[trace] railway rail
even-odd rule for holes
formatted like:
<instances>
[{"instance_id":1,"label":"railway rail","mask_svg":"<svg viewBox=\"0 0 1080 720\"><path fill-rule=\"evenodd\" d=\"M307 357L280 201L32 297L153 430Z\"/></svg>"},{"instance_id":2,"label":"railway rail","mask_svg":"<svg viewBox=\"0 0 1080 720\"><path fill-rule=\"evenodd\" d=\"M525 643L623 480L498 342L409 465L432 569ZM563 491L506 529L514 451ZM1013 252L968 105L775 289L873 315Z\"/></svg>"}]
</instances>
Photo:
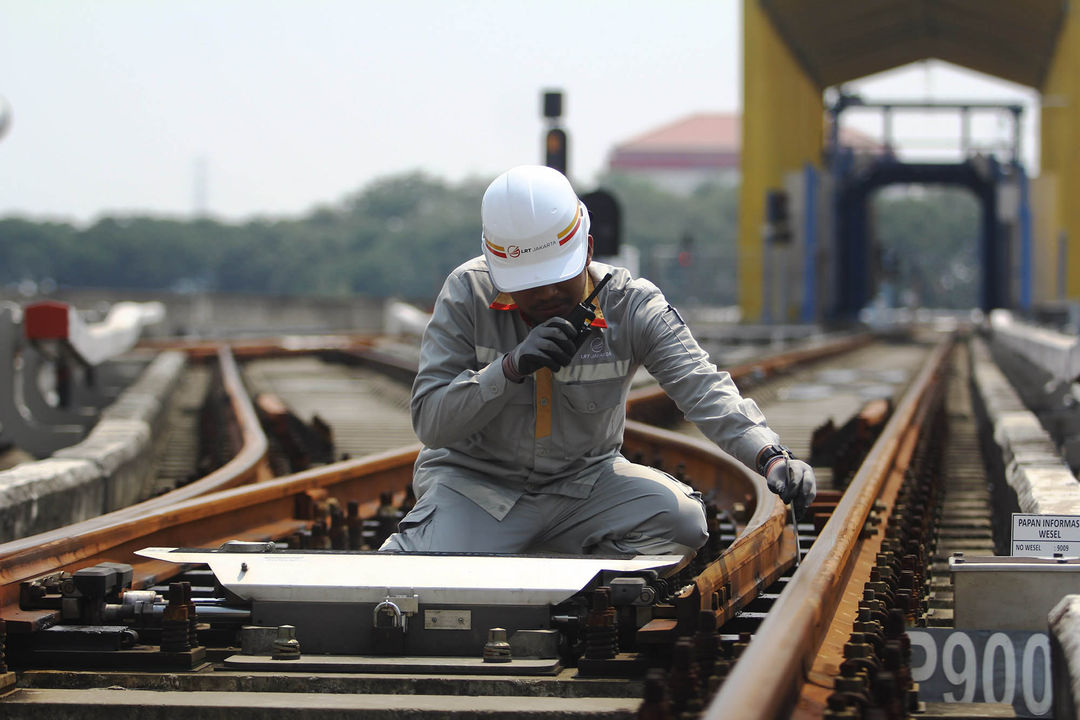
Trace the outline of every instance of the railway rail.
<instances>
[{"instance_id":1,"label":"railway rail","mask_svg":"<svg viewBox=\"0 0 1080 720\"><path fill-rule=\"evenodd\" d=\"M596 575L570 600L561 601L548 629L561 633L557 660L527 688L493 679L492 665L468 664L469 673L486 675L466 691L435 683L339 679L336 692L390 693L453 694L518 693L595 699L588 712L627 718L640 710L653 716L776 717L788 715L850 717L878 703L891 711L918 698L905 668L904 629L920 618L929 576L930 525L916 511L937 498L940 489L924 480L940 476L944 386L952 342L938 344L894 411L889 403L869 403L853 425L863 442L853 477L833 479L842 487L825 491L798 524L758 477L710 444L659 427L679 420L673 404L655 388L632 393L623 451L674 473L701 490L710 501L710 542L690 565L678 569L659 567ZM246 666L230 675L226 658L236 655L239 626L258 611L259 601L191 599L176 579L185 577L197 586L213 582L204 572L170 562L166 550L137 554L148 548L229 548L282 559L313 552L227 545L231 541L287 540L296 548L359 547L358 536L372 548L407 498L416 445L270 478L266 442L227 348L217 352L245 442L238 456L210 476L137 506L52 532L0 546L0 615L6 622L9 660L24 670L25 703L12 702L4 709L32 714L35 700L64 704L56 686L90 688L103 679L93 674L57 676L30 669L41 662L78 664L111 655L115 666L168 655L169 681L125 675L132 688L202 690L214 688L259 689ZM120 624L167 648L64 653L38 641L52 630L137 611L115 608L128 593L146 606ZM732 369L733 376L744 387L798 365L864 347L869 339L859 336ZM161 618L187 616L196 607L204 644L179 643ZM476 699L472 708L496 717L499 703ZM138 591L169 595L169 604ZM228 551L206 558L225 563ZM308 689L334 685L324 678ZM492 653L505 649L496 635ZM369 352L365 363L386 359ZM513 678L510 663L499 675ZM376 620L387 606L376 603Z\"/></svg>"}]
</instances>

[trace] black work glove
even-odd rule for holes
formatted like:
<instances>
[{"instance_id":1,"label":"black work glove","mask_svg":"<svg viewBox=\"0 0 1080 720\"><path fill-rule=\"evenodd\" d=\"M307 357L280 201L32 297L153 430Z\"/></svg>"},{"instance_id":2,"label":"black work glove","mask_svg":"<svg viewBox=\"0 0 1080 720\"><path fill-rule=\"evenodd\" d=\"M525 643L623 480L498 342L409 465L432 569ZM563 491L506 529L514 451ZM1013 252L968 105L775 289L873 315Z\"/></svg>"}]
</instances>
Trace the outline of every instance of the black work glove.
<instances>
[{"instance_id":1,"label":"black work glove","mask_svg":"<svg viewBox=\"0 0 1080 720\"><path fill-rule=\"evenodd\" d=\"M767 484L770 490L778 495L784 503L793 503L797 512L803 514L816 497L816 480L812 467L805 462L795 459L778 458L771 463L767 471Z\"/></svg>"},{"instance_id":2,"label":"black work glove","mask_svg":"<svg viewBox=\"0 0 1080 720\"><path fill-rule=\"evenodd\" d=\"M518 375L527 376L544 367L555 371L569 364L577 349L575 344L576 330L569 321L561 317L553 317L532 329L524 340L508 354L513 369Z\"/></svg>"}]
</instances>

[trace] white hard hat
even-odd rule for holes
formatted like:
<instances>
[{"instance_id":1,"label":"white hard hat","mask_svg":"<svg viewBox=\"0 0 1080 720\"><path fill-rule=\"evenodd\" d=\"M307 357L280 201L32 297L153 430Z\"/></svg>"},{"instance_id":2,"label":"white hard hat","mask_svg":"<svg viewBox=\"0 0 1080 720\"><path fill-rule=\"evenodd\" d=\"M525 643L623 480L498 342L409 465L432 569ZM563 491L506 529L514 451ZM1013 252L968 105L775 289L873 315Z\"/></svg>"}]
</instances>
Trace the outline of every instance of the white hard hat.
<instances>
[{"instance_id":1,"label":"white hard hat","mask_svg":"<svg viewBox=\"0 0 1080 720\"><path fill-rule=\"evenodd\" d=\"M556 170L542 166L518 166L504 173L493 181L484 194L481 211L483 228L482 247L493 283L500 292L514 292L567 280L580 274L585 266L588 250L589 218L587 209L578 198L566 177Z\"/></svg>"}]
</instances>

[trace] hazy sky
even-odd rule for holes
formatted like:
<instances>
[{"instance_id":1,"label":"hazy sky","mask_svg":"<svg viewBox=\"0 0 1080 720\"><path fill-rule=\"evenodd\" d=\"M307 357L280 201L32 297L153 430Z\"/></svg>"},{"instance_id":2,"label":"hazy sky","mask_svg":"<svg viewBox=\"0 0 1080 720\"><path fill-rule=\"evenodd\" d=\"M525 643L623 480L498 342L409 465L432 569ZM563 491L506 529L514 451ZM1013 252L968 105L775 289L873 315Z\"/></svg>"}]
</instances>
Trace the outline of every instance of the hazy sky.
<instances>
[{"instance_id":1,"label":"hazy sky","mask_svg":"<svg viewBox=\"0 0 1080 720\"><path fill-rule=\"evenodd\" d=\"M0 0L0 95L12 107L12 123L0 141L0 213L89 221L107 212L189 215L201 201L212 214L227 219L298 214L319 204L334 203L378 177L418 169L447 179L490 178L514 164L542 162L540 96L546 87L565 91L564 123L570 135L570 171L584 187L603 167L613 145L671 121L699 111L736 111L741 105L741 0L293 0L97 0L93 2ZM892 72L855 84L867 97L1014 100L1034 101L1030 91L932 63ZM935 125L935 135L957 135L953 125ZM875 132L881 121L865 118L861 126ZM990 135L1002 129L989 120Z\"/></svg>"}]
</instances>

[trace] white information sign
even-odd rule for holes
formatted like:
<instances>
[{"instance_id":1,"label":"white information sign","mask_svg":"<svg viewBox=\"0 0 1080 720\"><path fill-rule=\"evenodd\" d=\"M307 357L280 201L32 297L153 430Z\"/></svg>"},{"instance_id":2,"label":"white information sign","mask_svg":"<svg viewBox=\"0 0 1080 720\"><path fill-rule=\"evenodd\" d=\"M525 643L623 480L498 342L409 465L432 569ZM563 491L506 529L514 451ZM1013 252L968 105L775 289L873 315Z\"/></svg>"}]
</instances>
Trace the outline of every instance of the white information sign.
<instances>
[{"instance_id":1,"label":"white information sign","mask_svg":"<svg viewBox=\"0 0 1080 720\"><path fill-rule=\"evenodd\" d=\"M1080 515L1053 515L1012 513L1011 556L1044 557L1052 557L1056 554L1069 557L1080 557Z\"/></svg>"}]
</instances>

